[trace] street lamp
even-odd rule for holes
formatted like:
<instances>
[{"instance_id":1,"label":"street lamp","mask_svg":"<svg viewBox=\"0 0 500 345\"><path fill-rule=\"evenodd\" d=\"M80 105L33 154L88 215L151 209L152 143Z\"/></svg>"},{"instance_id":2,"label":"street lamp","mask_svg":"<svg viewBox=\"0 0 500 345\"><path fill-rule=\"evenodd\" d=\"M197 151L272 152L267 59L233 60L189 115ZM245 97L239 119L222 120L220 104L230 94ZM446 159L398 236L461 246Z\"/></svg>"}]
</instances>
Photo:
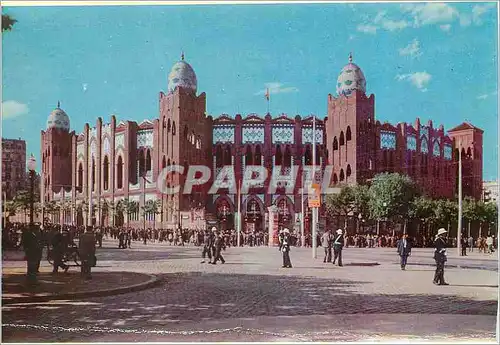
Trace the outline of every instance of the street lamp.
<instances>
[{"instance_id":1,"label":"street lamp","mask_svg":"<svg viewBox=\"0 0 500 345\"><path fill-rule=\"evenodd\" d=\"M28 171L29 169L30 189L30 226L34 225L33 224L34 202L34 182L35 178L36 160L32 153L27 163Z\"/></svg>"}]
</instances>

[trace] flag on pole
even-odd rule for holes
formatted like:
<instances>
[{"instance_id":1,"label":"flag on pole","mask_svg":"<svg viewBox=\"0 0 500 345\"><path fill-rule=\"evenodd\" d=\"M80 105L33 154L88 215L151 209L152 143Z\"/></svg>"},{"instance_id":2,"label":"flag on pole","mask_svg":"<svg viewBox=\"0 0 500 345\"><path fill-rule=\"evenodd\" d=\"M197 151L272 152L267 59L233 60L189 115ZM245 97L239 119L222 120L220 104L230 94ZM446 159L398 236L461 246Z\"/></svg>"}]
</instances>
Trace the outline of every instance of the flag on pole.
<instances>
[{"instance_id":1,"label":"flag on pole","mask_svg":"<svg viewBox=\"0 0 500 345\"><path fill-rule=\"evenodd\" d=\"M266 89L265 97L268 102L270 99L270 97L269 88Z\"/></svg>"}]
</instances>

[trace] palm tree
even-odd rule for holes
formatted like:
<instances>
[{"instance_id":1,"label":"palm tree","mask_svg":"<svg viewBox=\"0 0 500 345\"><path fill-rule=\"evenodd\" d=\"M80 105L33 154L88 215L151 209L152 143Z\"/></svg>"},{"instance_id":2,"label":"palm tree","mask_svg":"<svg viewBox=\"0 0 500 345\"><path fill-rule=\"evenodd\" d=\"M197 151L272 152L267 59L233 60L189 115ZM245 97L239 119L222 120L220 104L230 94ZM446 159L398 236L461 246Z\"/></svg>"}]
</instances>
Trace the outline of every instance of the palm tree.
<instances>
[{"instance_id":1,"label":"palm tree","mask_svg":"<svg viewBox=\"0 0 500 345\"><path fill-rule=\"evenodd\" d=\"M28 211L30 206L31 200L31 198L30 193L24 190L20 190L14 198L14 201L16 205L17 209L22 209L24 213L24 222L26 222L27 214Z\"/></svg>"},{"instance_id":2,"label":"palm tree","mask_svg":"<svg viewBox=\"0 0 500 345\"><path fill-rule=\"evenodd\" d=\"M7 14L2 14L2 32L7 31L11 31L13 26L17 21L16 19Z\"/></svg>"},{"instance_id":3,"label":"palm tree","mask_svg":"<svg viewBox=\"0 0 500 345\"><path fill-rule=\"evenodd\" d=\"M161 207L160 203L156 200L148 200L144 206L142 208L143 212L143 216L146 217L146 215L151 214L152 214L156 215L160 213L159 210L160 206ZM153 222L153 227L155 223L156 222Z\"/></svg>"}]
</instances>

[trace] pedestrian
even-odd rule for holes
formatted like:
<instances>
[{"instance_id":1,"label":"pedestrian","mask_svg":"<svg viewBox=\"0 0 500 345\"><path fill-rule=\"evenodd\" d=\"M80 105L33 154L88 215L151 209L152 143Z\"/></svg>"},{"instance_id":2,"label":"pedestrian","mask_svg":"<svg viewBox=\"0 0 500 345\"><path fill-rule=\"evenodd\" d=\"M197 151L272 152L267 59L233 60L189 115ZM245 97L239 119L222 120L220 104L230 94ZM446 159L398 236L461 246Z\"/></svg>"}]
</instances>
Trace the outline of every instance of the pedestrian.
<instances>
[{"instance_id":1,"label":"pedestrian","mask_svg":"<svg viewBox=\"0 0 500 345\"><path fill-rule=\"evenodd\" d=\"M27 283L29 286L33 286L37 284L37 275L43 251L43 247L40 232L32 226L30 226L22 231L22 236L21 243L24 250L27 263Z\"/></svg>"},{"instance_id":2,"label":"pedestrian","mask_svg":"<svg viewBox=\"0 0 500 345\"><path fill-rule=\"evenodd\" d=\"M471 236L469 236L468 241L468 246L469 252L473 252L474 244L474 239L471 234Z\"/></svg>"},{"instance_id":3,"label":"pedestrian","mask_svg":"<svg viewBox=\"0 0 500 345\"><path fill-rule=\"evenodd\" d=\"M398 241L397 246L397 251L400 257L401 269L404 271L407 263L407 259L411 254L411 250L412 248L411 243L408 239L408 234L403 234L401 239Z\"/></svg>"},{"instance_id":4,"label":"pedestrian","mask_svg":"<svg viewBox=\"0 0 500 345\"><path fill-rule=\"evenodd\" d=\"M92 227L88 226L86 232L80 236L79 243L79 252L81 260L81 273L82 277L86 280L92 279L91 276L91 268L95 259L96 246L95 245L95 238Z\"/></svg>"},{"instance_id":5,"label":"pedestrian","mask_svg":"<svg viewBox=\"0 0 500 345\"><path fill-rule=\"evenodd\" d=\"M53 273L57 273L60 266L64 270L65 274L68 270L70 266L63 263L63 258L66 251L67 251L68 243L65 243L65 237L68 237L64 235L58 231L53 237L51 242L52 246L53 271Z\"/></svg>"},{"instance_id":6,"label":"pedestrian","mask_svg":"<svg viewBox=\"0 0 500 345\"><path fill-rule=\"evenodd\" d=\"M461 238L461 256L467 256L467 251L468 241L464 233Z\"/></svg>"},{"instance_id":7,"label":"pedestrian","mask_svg":"<svg viewBox=\"0 0 500 345\"><path fill-rule=\"evenodd\" d=\"M324 249L325 254L323 263L329 262L330 264L332 261L332 240L333 240L330 229L328 230L322 235L321 240L321 244Z\"/></svg>"},{"instance_id":8,"label":"pedestrian","mask_svg":"<svg viewBox=\"0 0 500 345\"><path fill-rule=\"evenodd\" d=\"M292 266L289 254L290 250L290 233L289 229L285 228L284 228L281 233L279 237L279 249L283 254L283 263L282 268L292 268Z\"/></svg>"},{"instance_id":9,"label":"pedestrian","mask_svg":"<svg viewBox=\"0 0 500 345\"><path fill-rule=\"evenodd\" d=\"M334 266L337 259L338 257L338 266L341 267L343 266L342 261L342 252L344 244L344 240L343 233L342 229L338 229L336 232L336 236L334 240L333 247L334 255L333 264Z\"/></svg>"},{"instance_id":10,"label":"pedestrian","mask_svg":"<svg viewBox=\"0 0 500 345\"><path fill-rule=\"evenodd\" d=\"M224 240L221 233L220 235L217 230L214 232L214 236L213 251L213 259L212 264L215 265L219 259L223 265L226 262L221 254L222 249L225 249Z\"/></svg>"},{"instance_id":11,"label":"pedestrian","mask_svg":"<svg viewBox=\"0 0 500 345\"><path fill-rule=\"evenodd\" d=\"M447 261L446 250L446 238L447 230L441 227L438 231L434 244L435 248L434 257L436 264L436 269L434 278L433 283L437 285L450 285L444 281L444 272L445 262Z\"/></svg>"},{"instance_id":12,"label":"pedestrian","mask_svg":"<svg viewBox=\"0 0 500 345\"><path fill-rule=\"evenodd\" d=\"M210 263L211 263L212 257L211 252L213 244L213 234L216 230L215 226L211 229L212 233L208 230L205 230L203 238L203 244L202 259L201 263L205 263L205 257L208 256L209 262Z\"/></svg>"}]
</instances>

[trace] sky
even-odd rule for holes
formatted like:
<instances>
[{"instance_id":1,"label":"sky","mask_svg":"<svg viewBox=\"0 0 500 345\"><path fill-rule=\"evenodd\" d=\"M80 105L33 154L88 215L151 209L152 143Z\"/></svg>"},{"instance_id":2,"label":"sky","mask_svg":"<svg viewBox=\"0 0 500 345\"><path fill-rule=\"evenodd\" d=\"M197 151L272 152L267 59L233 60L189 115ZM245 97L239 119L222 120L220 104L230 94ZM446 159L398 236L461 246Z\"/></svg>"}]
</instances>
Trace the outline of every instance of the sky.
<instances>
[{"instance_id":1,"label":"sky","mask_svg":"<svg viewBox=\"0 0 500 345\"><path fill-rule=\"evenodd\" d=\"M274 114L326 116L328 94L336 95L335 82L351 51L355 62L363 70L367 83L367 93L375 95L375 117L382 122L414 122L418 116L424 124L431 118L435 127L442 123L447 130L467 120L484 131L484 180L496 180L498 173L498 43L496 3L469 3L274 4L248 5L69 7L4 7L3 11L18 20L13 30L2 35L2 116L3 137L27 140L27 154L34 153L39 162L40 131L46 128L47 117L59 102L71 119L71 129L81 133L86 122L94 125L98 117L109 123L112 113L120 120L139 121L158 118L159 92L166 90L168 72L183 52L197 74L199 92L207 93L207 112L213 116L257 113L263 115L268 110L263 90L271 88L270 112Z\"/></svg>"}]
</instances>

